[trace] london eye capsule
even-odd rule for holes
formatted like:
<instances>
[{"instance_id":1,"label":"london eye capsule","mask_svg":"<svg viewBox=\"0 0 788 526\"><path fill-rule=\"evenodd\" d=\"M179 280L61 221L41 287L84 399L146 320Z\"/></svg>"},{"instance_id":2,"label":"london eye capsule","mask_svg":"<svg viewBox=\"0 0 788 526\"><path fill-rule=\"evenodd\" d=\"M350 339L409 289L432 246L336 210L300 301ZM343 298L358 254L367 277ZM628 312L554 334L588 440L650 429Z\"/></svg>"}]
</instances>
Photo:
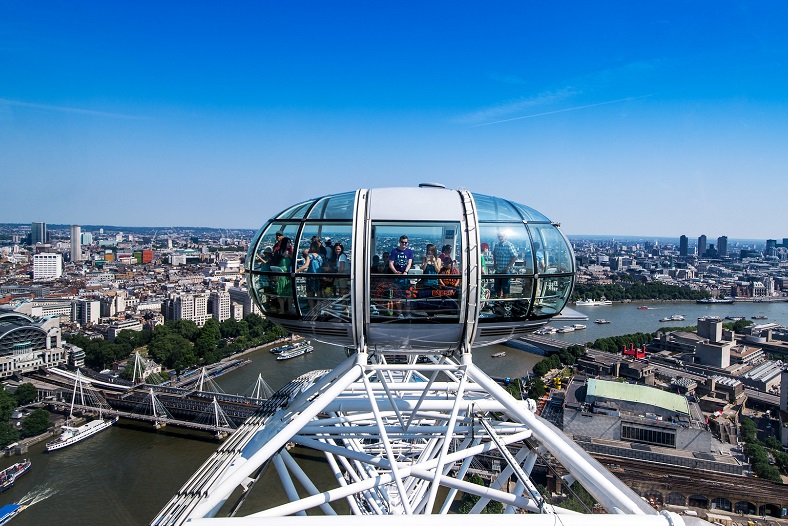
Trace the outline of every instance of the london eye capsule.
<instances>
[{"instance_id":1,"label":"london eye capsule","mask_svg":"<svg viewBox=\"0 0 788 526\"><path fill-rule=\"evenodd\" d=\"M250 294L267 317L290 332L330 344L386 352L449 353L504 341L536 330L563 309L574 285L575 265L571 247L557 225L534 209L500 198L429 184L417 187L368 189L319 197L295 205L275 215L256 234L245 261Z\"/></svg>"}]
</instances>

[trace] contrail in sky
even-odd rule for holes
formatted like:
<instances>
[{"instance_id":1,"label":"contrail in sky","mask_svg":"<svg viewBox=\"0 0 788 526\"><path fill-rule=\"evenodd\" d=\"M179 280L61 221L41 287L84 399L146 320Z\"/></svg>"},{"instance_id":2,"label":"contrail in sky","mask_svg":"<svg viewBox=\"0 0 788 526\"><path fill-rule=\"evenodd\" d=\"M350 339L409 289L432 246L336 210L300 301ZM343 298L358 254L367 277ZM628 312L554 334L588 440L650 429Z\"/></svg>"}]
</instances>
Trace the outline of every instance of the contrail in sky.
<instances>
[{"instance_id":1,"label":"contrail in sky","mask_svg":"<svg viewBox=\"0 0 788 526\"><path fill-rule=\"evenodd\" d=\"M45 110L50 111L54 111L104 117L140 120L146 119L146 117L141 117L130 115L106 112L92 110L72 107L59 106L33 103L0 98L0 105L5 105Z\"/></svg>"},{"instance_id":2,"label":"contrail in sky","mask_svg":"<svg viewBox=\"0 0 788 526\"><path fill-rule=\"evenodd\" d=\"M549 115L566 112L573 111L621 102L635 100L652 96L652 94L634 97L630 97L608 101L579 106L529 115L479 124L469 126L472 127L476 127L485 126L508 122L525 119Z\"/></svg>"}]
</instances>

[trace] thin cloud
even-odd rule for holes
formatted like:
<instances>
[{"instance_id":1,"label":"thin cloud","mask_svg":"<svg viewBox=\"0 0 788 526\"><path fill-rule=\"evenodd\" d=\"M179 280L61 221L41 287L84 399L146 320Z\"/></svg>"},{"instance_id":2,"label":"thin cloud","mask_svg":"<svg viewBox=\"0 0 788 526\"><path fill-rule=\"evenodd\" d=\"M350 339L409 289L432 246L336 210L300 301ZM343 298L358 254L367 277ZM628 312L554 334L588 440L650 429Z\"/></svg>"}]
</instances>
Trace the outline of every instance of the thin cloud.
<instances>
[{"instance_id":1,"label":"thin cloud","mask_svg":"<svg viewBox=\"0 0 788 526\"><path fill-rule=\"evenodd\" d=\"M0 105L4 105L18 107L66 113L70 113L93 116L120 119L145 120L148 118L138 116L125 114L99 111L81 108L34 103L0 98Z\"/></svg>"},{"instance_id":2,"label":"thin cloud","mask_svg":"<svg viewBox=\"0 0 788 526\"><path fill-rule=\"evenodd\" d=\"M520 120L567 112L574 111L611 104L635 100L652 96L651 94L634 97L629 97L585 105L544 112L522 116L490 122L473 125L469 127L475 127L486 126Z\"/></svg>"},{"instance_id":3,"label":"thin cloud","mask_svg":"<svg viewBox=\"0 0 788 526\"><path fill-rule=\"evenodd\" d=\"M552 105L560 103L579 94L578 90L568 87L557 91L540 93L534 97L507 102L466 115L457 119L460 123L469 123L473 122L486 121L505 115L521 112L530 108Z\"/></svg>"}]
</instances>

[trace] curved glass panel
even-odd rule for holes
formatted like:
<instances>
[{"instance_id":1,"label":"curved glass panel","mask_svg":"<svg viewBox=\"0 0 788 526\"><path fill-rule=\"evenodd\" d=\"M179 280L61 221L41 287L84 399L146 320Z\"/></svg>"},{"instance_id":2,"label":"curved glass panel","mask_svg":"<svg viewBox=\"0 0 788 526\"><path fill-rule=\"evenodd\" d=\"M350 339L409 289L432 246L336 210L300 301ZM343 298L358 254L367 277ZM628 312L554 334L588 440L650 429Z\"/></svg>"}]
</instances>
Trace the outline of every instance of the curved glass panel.
<instances>
[{"instance_id":1,"label":"curved glass panel","mask_svg":"<svg viewBox=\"0 0 788 526\"><path fill-rule=\"evenodd\" d=\"M537 265L537 272L540 274L549 274L570 273L574 271L574 264L573 257L570 246L559 230L555 226L548 224L543 225L528 225L533 238L534 253L536 257Z\"/></svg>"},{"instance_id":2,"label":"curved glass panel","mask_svg":"<svg viewBox=\"0 0 788 526\"><path fill-rule=\"evenodd\" d=\"M573 280L572 276L560 276L558 277L550 277L537 279L536 286L536 296L534 301L533 316L537 317L548 316L553 316L559 313L567 303L572 287Z\"/></svg>"},{"instance_id":3,"label":"curved glass panel","mask_svg":"<svg viewBox=\"0 0 788 526\"><path fill-rule=\"evenodd\" d=\"M284 224L280 222L272 222L267 225L260 235L254 250L254 258L251 262L251 270L263 274L251 274L248 280L251 292L264 312L274 314L291 315L295 313L293 301L292 275L293 269L293 241L296 237L299 224Z\"/></svg>"},{"instance_id":4,"label":"curved glass panel","mask_svg":"<svg viewBox=\"0 0 788 526\"><path fill-rule=\"evenodd\" d=\"M369 316L372 322L433 323L458 323L461 307L463 278L459 255L462 251L459 223L451 222L373 223L371 244Z\"/></svg>"},{"instance_id":5,"label":"curved glass panel","mask_svg":"<svg viewBox=\"0 0 788 526\"><path fill-rule=\"evenodd\" d=\"M539 212L531 208L517 203L511 202L512 205L519 211L525 221L544 222L551 222L548 218Z\"/></svg>"},{"instance_id":6,"label":"curved glass panel","mask_svg":"<svg viewBox=\"0 0 788 526\"><path fill-rule=\"evenodd\" d=\"M251 250L248 250L244 260L244 264L245 268L249 269L253 263L251 259L253 254L257 253L258 242L262 235L267 225L265 225L259 229L254 236L250 245Z\"/></svg>"},{"instance_id":7,"label":"curved glass panel","mask_svg":"<svg viewBox=\"0 0 788 526\"><path fill-rule=\"evenodd\" d=\"M310 200L293 206L287 209L276 216L276 219L302 219L311 205L316 200Z\"/></svg>"},{"instance_id":8,"label":"curved glass panel","mask_svg":"<svg viewBox=\"0 0 788 526\"><path fill-rule=\"evenodd\" d=\"M297 277L296 292L299 306L305 320L316 321L349 322L350 290L350 264L353 250L352 235L352 224L322 223L309 222L305 224L298 242L296 265L296 272L307 274L306 278Z\"/></svg>"},{"instance_id":9,"label":"curved glass panel","mask_svg":"<svg viewBox=\"0 0 788 526\"><path fill-rule=\"evenodd\" d=\"M521 222L480 224L482 279L480 290L482 305L480 313L480 321L491 321L503 318L523 318L527 316L533 292L533 281L534 267L531 244L525 225Z\"/></svg>"},{"instance_id":10,"label":"curved glass panel","mask_svg":"<svg viewBox=\"0 0 788 526\"><path fill-rule=\"evenodd\" d=\"M514 207L509 202L502 199L481 194L472 193L476 206L479 221L522 221L522 218Z\"/></svg>"},{"instance_id":11,"label":"curved glass panel","mask_svg":"<svg viewBox=\"0 0 788 526\"><path fill-rule=\"evenodd\" d=\"M308 218L309 220L320 219L343 220L353 220L354 205L356 192L345 192L347 193L338 194L321 198L310 212Z\"/></svg>"},{"instance_id":12,"label":"curved glass panel","mask_svg":"<svg viewBox=\"0 0 788 526\"><path fill-rule=\"evenodd\" d=\"M247 268L254 270L267 270L265 267L270 259L265 253L273 254L280 240L284 237L288 237L293 243L297 235L299 224L285 224L278 222L271 222L258 235L257 241L254 250L255 257L253 261L247 263ZM276 235L281 233L281 236Z\"/></svg>"}]
</instances>

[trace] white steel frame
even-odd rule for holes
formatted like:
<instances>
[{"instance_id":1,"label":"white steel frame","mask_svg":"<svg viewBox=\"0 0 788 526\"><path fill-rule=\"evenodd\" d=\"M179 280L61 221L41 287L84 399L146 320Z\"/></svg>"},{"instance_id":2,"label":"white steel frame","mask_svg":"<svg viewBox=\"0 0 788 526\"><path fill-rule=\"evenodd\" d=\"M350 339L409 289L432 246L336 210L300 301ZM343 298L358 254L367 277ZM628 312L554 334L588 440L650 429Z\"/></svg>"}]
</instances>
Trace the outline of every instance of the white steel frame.
<instances>
[{"instance_id":1,"label":"white steel frame","mask_svg":"<svg viewBox=\"0 0 788 526\"><path fill-rule=\"evenodd\" d=\"M533 413L534 402L517 400L472 363L470 352L455 356L409 356L406 363L389 363L391 356L371 356L363 349L307 388L296 394L270 418L252 417L202 466L154 520L152 524L299 524L306 520L313 524L367 524L372 517L385 523L387 516L406 514L414 524L479 526L477 515L492 499L504 504L504 512L495 521L554 525L631 524L637 519L638 526L684 524L681 516L666 512L658 513L558 430ZM580 514L545 502L529 477L540 456L564 467L566 482L579 481L610 514ZM263 467L274 467L288 497L287 503L260 510L239 509L245 517L212 518L229 513L231 495L250 488ZM292 444L322 452L336 479L333 487L317 488L286 448ZM489 488L463 480L478 455L499 451L502 470ZM459 491L481 497L469 515L447 513ZM334 503L345 500L353 515L337 516ZM445 490L438 499L439 487Z\"/></svg>"}]
</instances>

